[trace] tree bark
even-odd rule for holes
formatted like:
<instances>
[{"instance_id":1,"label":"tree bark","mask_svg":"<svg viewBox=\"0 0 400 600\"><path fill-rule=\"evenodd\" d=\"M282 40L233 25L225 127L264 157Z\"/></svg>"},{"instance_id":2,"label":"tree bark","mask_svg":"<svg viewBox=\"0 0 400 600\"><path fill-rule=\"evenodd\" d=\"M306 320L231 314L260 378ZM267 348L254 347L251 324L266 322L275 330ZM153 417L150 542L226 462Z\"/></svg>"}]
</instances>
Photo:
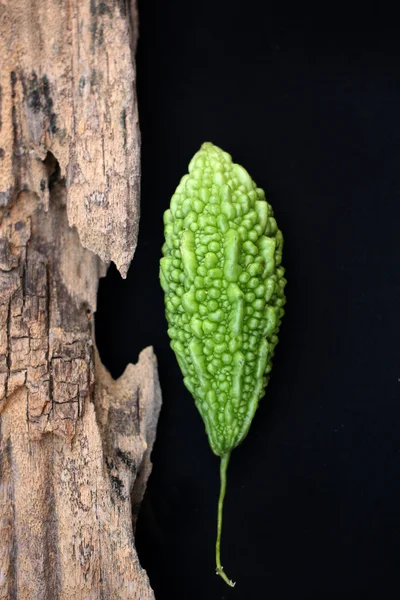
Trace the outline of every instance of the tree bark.
<instances>
[{"instance_id":1,"label":"tree bark","mask_svg":"<svg viewBox=\"0 0 400 600\"><path fill-rule=\"evenodd\" d=\"M134 544L134 522L151 467L150 458L161 401L156 362L152 347L142 351L137 365L129 365L123 375L115 382L102 365L95 348L93 323L98 281L113 260L124 277L134 252L138 233L140 164L134 57L137 35L136 6L124 0L0 0L0 600L154 599L146 573L139 564Z\"/></svg>"}]
</instances>

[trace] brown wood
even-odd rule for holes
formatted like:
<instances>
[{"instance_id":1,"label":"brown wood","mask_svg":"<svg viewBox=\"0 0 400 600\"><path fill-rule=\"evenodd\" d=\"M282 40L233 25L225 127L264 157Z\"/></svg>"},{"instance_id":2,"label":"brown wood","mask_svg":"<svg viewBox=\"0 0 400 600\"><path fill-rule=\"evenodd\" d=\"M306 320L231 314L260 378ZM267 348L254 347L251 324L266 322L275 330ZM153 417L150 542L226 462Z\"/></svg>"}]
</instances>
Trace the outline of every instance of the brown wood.
<instances>
[{"instance_id":1,"label":"brown wood","mask_svg":"<svg viewBox=\"0 0 400 600\"><path fill-rule=\"evenodd\" d=\"M156 362L152 347L142 351L137 365L129 365L120 379L114 381L102 365L94 344L94 319L98 281L112 259L125 277L136 246L139 216L140 146L136 100L134 55L137 36L137 17L134 5L122 0L0 0L0 599L37 600L154 599L146 573L139 564L134 544L134 521L151 467L150 458L161 401Z\"/></svg>"}]
</instances>

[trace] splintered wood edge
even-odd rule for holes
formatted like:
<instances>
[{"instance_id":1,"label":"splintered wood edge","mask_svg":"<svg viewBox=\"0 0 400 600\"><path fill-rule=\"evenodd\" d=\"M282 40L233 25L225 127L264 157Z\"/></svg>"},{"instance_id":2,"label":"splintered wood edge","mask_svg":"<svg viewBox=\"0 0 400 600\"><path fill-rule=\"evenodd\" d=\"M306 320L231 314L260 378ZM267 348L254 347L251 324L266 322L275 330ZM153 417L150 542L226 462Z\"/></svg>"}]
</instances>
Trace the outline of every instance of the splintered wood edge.
<instances>
[{"instance_id":1,"label":"splintered wood edge","mask_svg":"<svg viewBox=\"0 0 400 600\"><path fill-rule=\"evenodd\" d=\"M48 206L49 195L46 160L49 155L55 158L66 184L68 221L78 232L82 245L100 257L106 263L114 261L122 276L126 276L137 242L140 208L140 136L137 105L135 54L137 38L137 14L135 2L96 2L76 0L67 3L15 0L2 6L0 17L0 57L0 112L0 207L10 205L22 190L36 193L44 207Z\"/></svg>"}]
</instances>

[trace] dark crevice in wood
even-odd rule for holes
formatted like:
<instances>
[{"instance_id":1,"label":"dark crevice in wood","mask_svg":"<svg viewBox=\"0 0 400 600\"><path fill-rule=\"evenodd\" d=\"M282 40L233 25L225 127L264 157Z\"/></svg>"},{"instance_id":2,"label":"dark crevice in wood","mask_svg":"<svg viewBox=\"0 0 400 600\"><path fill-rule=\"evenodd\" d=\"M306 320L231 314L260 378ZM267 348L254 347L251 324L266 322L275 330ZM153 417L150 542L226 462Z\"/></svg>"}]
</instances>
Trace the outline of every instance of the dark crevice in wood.
<instances>
[{"instance_id":1,"label":"dark crevice in wood","mask_svg":"<svg viewBox=\"0 0 400 600\"><path fill-rule=\"evenodd\" d=\"M51 151L48 151L44 160L43 159L43 163L46 169L47 177L47 184L50 192L53 190L56 184L60 184L65 186L65 178L61 177L61 171L59 162Z\"/></svg>"}]
</instances>

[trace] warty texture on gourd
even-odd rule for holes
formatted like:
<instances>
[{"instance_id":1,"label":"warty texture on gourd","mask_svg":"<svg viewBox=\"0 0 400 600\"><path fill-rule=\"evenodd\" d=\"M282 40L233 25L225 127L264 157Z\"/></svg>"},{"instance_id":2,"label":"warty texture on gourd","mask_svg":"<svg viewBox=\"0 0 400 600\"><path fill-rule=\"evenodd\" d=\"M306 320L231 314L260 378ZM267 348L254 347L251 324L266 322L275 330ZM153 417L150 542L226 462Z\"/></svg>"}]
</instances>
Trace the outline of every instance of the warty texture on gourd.
<instances>
[{"instance_id":1,"label":"warty texture on gourd","mask_svg":"<svg viewBox=\"0 0 400 600\"><path fill-rule=\"evenodd\" d=\"M257 407L267 385L285 302L284 289L286 282L281 264L283 239L263 190L258 188L244 168L232 162L231 156L208 141L202 145L189 164L189 172L181 180L164 215L165 237L160 264L160 281L164 292L168 333L187 388L191 393L204 422L210 445L214 453L221 458L221 490L218 515L218 532L216 554L217 572L231 585L220 564L220 539L222 523L222 508L226 483L226 471L231 451L245 439Z\"/></svg>"}]
</instances>

